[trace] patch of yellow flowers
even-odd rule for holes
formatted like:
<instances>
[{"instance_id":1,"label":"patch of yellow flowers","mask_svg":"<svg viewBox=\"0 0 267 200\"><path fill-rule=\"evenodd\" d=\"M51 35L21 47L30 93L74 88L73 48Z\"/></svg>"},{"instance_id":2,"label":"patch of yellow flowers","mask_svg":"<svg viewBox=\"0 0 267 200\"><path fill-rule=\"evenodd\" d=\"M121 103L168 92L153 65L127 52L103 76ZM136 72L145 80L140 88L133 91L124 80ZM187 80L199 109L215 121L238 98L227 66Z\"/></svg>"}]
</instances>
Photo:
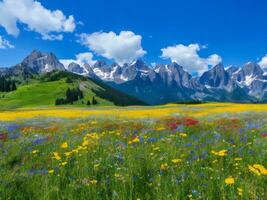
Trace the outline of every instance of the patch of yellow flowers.
<instances>
[{"instance_id":1,"label":"patch of yellow flowers","mask_svg":"<svg viewBox=\"0 0 267 200\"><path fill-rule=\"evenodd\" d=\"M248 165L249 170L255 174L259 176L263 175L267 175L267 170L263 165L257 164L252 165L254 166Z\"/></svg>"},{"instance_id":2,"label":"patch of yellow flowers","mask_svg":"<svg viewBox=\"0 0 267 200\"><path fill-rule=\"evenodd\" d=\"M194 117L199 117L216 114L227 113L238 113L251 111L252 112L267 112L267 104L245 104L223 103L206 103L208 104L192 105L179 105L171 104L163 106L144 106L123 108L115 107L109 107L101 109L73 109L30 109L10 111L6 111L0 112L0 119L4 121L14 121L20 119L29 119L40 116L45 117L72 118L83 118L91 116L111 116L123 118L134 118L132 119L141 118L159 118L174 115L181 114ZM163 130L160 126L157 130ZM80 129L82 129L85 127L81 126Z\"/></svg>"},{"instance_id":3,"label":"patch of yellow flowers","mask_svg":"<svg viewBox=\"0 0 267 200\"><path fill-rule=\"evenodd\" d=\"M231 176L229 176L229 177L225 179L225 183L228 185L233 185L235 183L235 179Z\"/></svg>"},{"instance_id":4,"label":"patch of yellow flowers","mask_svg":"<svg viewBox=\"0 0 267 200\"><path fill-rule=\"evenodd\" d=\"M228 151L229 150L224 150L216 151L212 150L211 153L215 155L223 157L227 155Z\"/></svg>"}]
</instances>

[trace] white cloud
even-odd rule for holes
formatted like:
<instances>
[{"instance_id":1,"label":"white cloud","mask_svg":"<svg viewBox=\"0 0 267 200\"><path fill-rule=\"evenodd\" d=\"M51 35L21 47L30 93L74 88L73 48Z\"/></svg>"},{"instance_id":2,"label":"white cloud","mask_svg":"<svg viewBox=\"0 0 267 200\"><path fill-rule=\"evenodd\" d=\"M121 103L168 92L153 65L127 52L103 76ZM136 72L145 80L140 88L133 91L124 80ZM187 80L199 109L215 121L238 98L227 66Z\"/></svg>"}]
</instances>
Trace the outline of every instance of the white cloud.
<instances>
[{"instance_id":1,"label":"white cloud","mask_svg":"<svg viewBox=\"0 0 267 200\"><path fill-rule=\"evenodd\" d=\"M222 58L219 55L215 54L211 55L207 58L203 58L199 56L198 52L202 49L199 44L191 44L187 46L186 46L182 44L178 44L178 45L166 47L166 48L161 49L162 53L161 57L165 59L170 59L174 62L175 62L184 67L187 71L192 72L196 72L200 74L207 70L208 70L209 66L213 66L221 62L222 62ZM206 44L204 48L207 48Z\"/></svg>"},{"instance_id":2,"label":"white cloud","mask_svg":"<svg viewBox=\"0 0 267 200\"><path fill-rule=\"evenodd\" d=\"M41 34L44 39L62 39L63 35L54 35L56 34L49 35L52 33L73 32L75 28L75 21L73 16L66 17L60 10L56 10L52 11L42 6L40 2L33 0L4 0L0 2L0 26L4 27L7 33L15 36L19 35L20 31L17 25L19 23L25 24L29 30L34 31Z\"/></svg>"},{"instance_id":3,"label":"white cloud","mask_svg":"<svg viewBox=\"0 0 267 200\"><path fill-rule=\"evenodd\" d=\"M209 65L214 66L222 62L222 58L218 55L216 54L212 54L214 55L210 55L206 60L207 64Z\"/></svg>"},{"instance_id":4,"label":"white cloud","mask_svg":"<svg viewBox=\"0 0 267 200\"><path fill-rule=\"evenodd\" d=\"M90 34L80 34L80 42L91 50L100 55L106 58L115 60L119 64L129 63L145 55L146 51L142 49L141 43L142 37L130 31L121 31L118 35L113 32L97 32Z\"/></svg>"},{"instance_id":5,"label":"white cloud","mask_svg":"<svg viewBox=\"0 0 267 200\"><path fill-rule=\"evenodd\" d=\"M264 69L267 69L267 54L263 57L262 58L258 64Z\"/></svg>"},{"instance_id":6,"label":"white cloud","mask_svg":"<svg viewBox=\"0 0 267 200\"><path fill-rule=\"evenodd\" d=\"M0 37L0 49L14 48L14 47L9 41L5 39L1 36Z\"/></svg>"},{"instance_id":7,"label":"white cloud","mask_svg":"<svg viewBox=\"0 0 267 200\"><path fill-rule=\"evenodd\" d=\"M91 65L95 63L95 61L93 59L93 54L89 52L84 52L86 53L81 53L76 55L76 59L61 59L60 61L65 67L66 68L67 68L69 64L74 63L72 62L79 64L81 66L85 65L83 64L87 64Z\"/></svg>"},{"instance_id":8,"label":"white cloud","mask_svg":"<svg viewBox=\"0 0 267 200\"><path fill-rule=\"evenodd\" d=\"M89 52L84 52L86 53L81 53L76 55L76 60L80 61L78 62L86 63L91 65L95 63L95 61L93 59L93 54Z\"/></svg>"},{"instance_id":9,"label":"white cloud","mask_svg":"<svg viewBox=\"0 0 267 200\"><path fill-rule=\"evenodd\" d=\"M42 38L44 40L52 40L50 41L57 40L63 40L63 35L62 34L56 35L51 34L49 35L43 35Z\"/></svg>"}]
</instances>

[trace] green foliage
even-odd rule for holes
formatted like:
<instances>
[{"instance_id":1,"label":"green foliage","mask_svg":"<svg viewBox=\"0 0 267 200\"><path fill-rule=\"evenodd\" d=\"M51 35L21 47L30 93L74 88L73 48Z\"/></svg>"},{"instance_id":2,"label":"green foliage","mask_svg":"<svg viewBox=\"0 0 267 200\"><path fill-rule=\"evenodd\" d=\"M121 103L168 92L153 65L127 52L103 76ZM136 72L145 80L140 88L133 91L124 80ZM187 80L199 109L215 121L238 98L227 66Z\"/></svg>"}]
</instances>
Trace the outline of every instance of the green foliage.
<instances>
[{"instance_id":1,"label":"green foliage","mask_svg":"<svg viewBox=\"0 0 267 200\"><path fill-rule=\"evenodd\" d=\"M247 167L256 164L266 166L266 149L267 142L262 135L266 130L266 113L252 113L248 118L246 114L234 115L223 114L228 118L222 118L211 115L206 118L194 119L187 118L186 123L182 124L185 118L179 117L172 117L161 119L147 118L150 120L134 119L119 119L103 116L80 120L78 115L75 119L56 119L40 118L24 121L16 121L20 128L11 131L7 131L10 124L6 122L1 122L0 133L7 132L9 140L1 141L0 162L0 198L5 199L67 199L72 200L95 199L99 200L120 199L172 200L181 199L227 199L231 200L240 199L248 200L253 199L266 199L266 175L255 173ZM231 176L235 182L230 186L224 181ZM221 155L215 154L220 151L227 152ZM194 107L185 108L194 110ZM18 134L17 138L13 138Z\"/></svg>"},{"instance_id":2,"label":"green foliage","mask_svg":"<svg viewBox=\"0 0 267 200\"><path fill-rule=\"evenodd\" d=\"M97 105L98 103L98 102L94 96L92 99L92 103L93 105Z\"/></svg>"},{"instance_id":3,"label":"green foliage","mask_svg":"<svg viewBox=\"0 0 267 200\"><path fill-rule=\"evenodd\" d=\"M66 78L66 83L73 83L72 79L69 77Z\"/></svg>"},{"instance_id":4,"label":"green foliage","mask_svg":"<svg viewBox=\"0 0 267 200\"><path fill-rule=\"evenodd\" d=\"M66 92L66 97L65 99L61 98L57 98L55 102L55 105L61 105L68 104L72 104L80 99L83 99L84 97L83 93L79 88L79 87L72 89L68 88Z\"/></svg>"},{"instance_id":5,"label":"green foliage","mask_svg":"<svg viewBox=\"0 0 267 200\"><path fill-rule=\"evenodd\" d=\"M132 97L111 88L105 85L104 83L92 80L82 76L68 72L62 71L53 71L51 72L39 75L36 75L25 78L27 76L12 76L8 79L13 80L19 83L17 90L9 93L4 93L0 91L0 110L28 107L50 106L71 104L74 106L78 106L81 107L86 106L81 99L91 99L97 95L98 97L96 106L115 105L140 105L144 103ZM66 92L69 87L71 91L70 91L67 99ZM106 95L98 95L103 92ZM120 103L121 100L124 103ZM81 92L80 87L82 90Z\"/></svg>"},{"instance_id":6,"label":"green foliage","mask_svg":"<svg viewBox=\"0 0 267 200\"><path fill-rule=\"evenodd\" d=\"M99 86L100 84L101 88L93 88L92 90L96 95L97 96L101 98L106 99L110 101L114 102L115 105L120 106L139 105L147 105L147 104L140 100L136 98L119 91L107 85L100 81L93 81L96 82Z\"/></svg>"},{"instance_id":7,"label":"green foliage","mask_svg":"<svg viewBox=\"0 0 267 200\"><path fill-rule=\"evenodd\" d=\"M8 92L13 91L17 89L16 84L14 80L7 79L4 77L0 77L0 92Z\"/></svg>"}]
</instances>

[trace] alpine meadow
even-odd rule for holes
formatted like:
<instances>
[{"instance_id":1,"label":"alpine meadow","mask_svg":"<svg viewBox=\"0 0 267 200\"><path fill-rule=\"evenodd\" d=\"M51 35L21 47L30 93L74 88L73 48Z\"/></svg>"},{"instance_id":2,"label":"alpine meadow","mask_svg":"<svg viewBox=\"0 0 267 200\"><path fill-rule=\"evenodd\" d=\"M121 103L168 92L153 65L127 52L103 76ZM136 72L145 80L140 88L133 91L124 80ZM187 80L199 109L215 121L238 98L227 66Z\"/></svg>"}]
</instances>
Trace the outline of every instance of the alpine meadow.
<instances>
[{"instance_id":1,"label":"alpine meadow","mask_svg":"<svg viewBox=\"0 0 267 200\"><path fill-rule=\"evenodd\" d=\"M91 1L81 0L77 2L68 1L28 0L0 0L0 200L183 200L267 200L267 38L267 2L263 0L256 1L246 0L241 2L226 0L221 2L189 0L167 1L137 0Z\"/></svg>"}]
</instances>

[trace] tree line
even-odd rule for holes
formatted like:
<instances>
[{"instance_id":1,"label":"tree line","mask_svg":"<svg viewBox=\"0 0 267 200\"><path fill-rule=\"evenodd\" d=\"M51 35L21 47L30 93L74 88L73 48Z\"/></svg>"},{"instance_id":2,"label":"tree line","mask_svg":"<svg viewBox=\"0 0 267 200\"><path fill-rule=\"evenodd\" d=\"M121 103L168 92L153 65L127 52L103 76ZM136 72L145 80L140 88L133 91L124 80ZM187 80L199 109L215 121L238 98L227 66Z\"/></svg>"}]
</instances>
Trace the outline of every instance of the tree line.
<instances>
[{"instance_id":1,"label":"tree line","mask_svg":"<svg viewBox=\"0 0 267 200\"><path fill-rule=\"evenodd\" d=\"M55 104L58 105L69 104L73 104L74 102L84 98L83 92L79 89L79 87L75 88L72 89L68 88L65 95L67 96L64 98L60 98L56 99Z\"/></svg>"},{"instance_id":2,"label":"tree line","mask_svg":"<svg viewBox=\"0 0 267 200\"><path fill-rule=\"evenodd\" d=\"M60 98L56 99L55 104L56 105L72 104L77 101L83 99L84 99L84 95L82 91L81 91L78 86L77 88L73 88L73 89L68 88L65 94L65 98ZM87 101L87 105L92 105L90 104L94 105L98 104L98 102L95 98L94 96L91 101L89 100Z\"/></svg>"},{"instance_id":3,"label":"tree line","mask_svg":"<svg viewBox=\"0 0 267 200\"><path fill-rule=\"evenodd\" d=\"M13 91L17 89L16 84L14 80L9 80L3 77L0 77L0 92L8 92Z\"/></svg>"},{"instance_id":4,"label":"tree line","mask_svg":"<svg viewBox=\"0 0 267 200\"><path fill-rule=\"evenodd\" d=\"M91 102L89 99L87 102L87 104L88 106L93 105L97 105L98 103L98 101L94 98L96 97L92 97L92 98Z\"/></svg>"}]
</instances>

